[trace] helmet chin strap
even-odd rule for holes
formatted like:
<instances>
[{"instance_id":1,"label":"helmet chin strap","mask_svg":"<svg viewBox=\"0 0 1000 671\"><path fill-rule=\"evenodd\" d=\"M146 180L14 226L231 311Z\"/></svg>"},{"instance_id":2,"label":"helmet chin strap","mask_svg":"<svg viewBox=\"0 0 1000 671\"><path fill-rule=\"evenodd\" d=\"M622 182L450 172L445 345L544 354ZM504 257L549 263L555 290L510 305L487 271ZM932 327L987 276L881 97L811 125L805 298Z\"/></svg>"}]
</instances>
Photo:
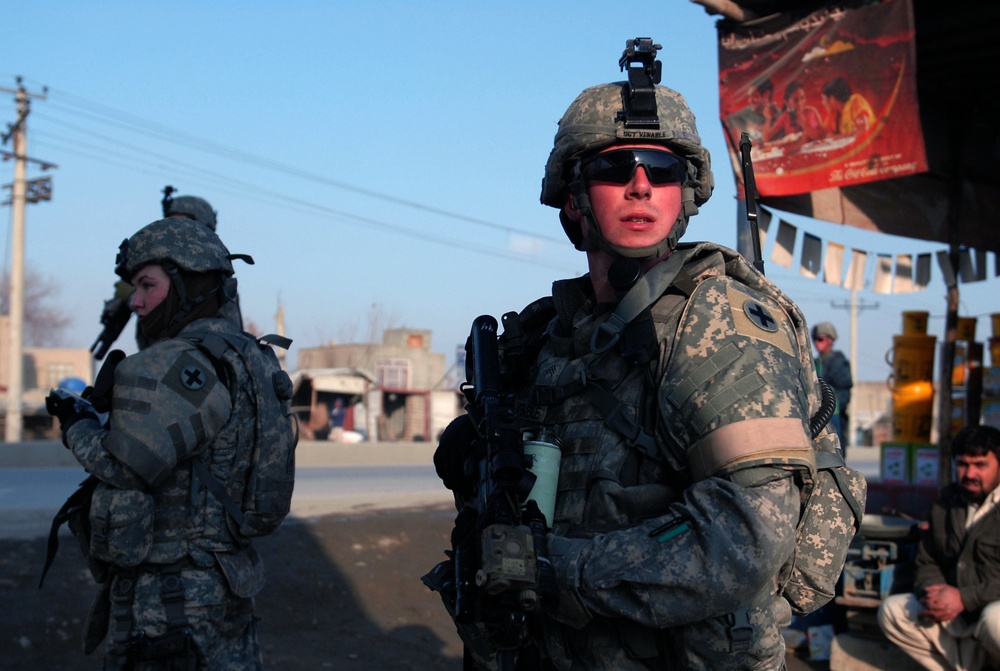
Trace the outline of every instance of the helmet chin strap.
<instances>
[{"instance_id":1,"label":"helmet chin strap","mask_svg":"<svg viewBox=\"0 0 1000 671\"><path fill-rule=\"evenodd\" d=\"M689 188L682 188L683 206L668 236L656 244L642 247L627 247L610 243L604 236L591 206L585 183L579 173L579 163L572 168L573 178L569 185L572 194L573 204L587 224L586 231L578 248L584 251L599 249L607 253L616 259L621 258L635 259L641 262L649 261L659 258L675 248L680 237L686 228L689 214L688 199L693 207L693 190ZM693 212L698 212L695 206Z\"/></svg>"},{"instance_id":2,"label":"helmet chin strap","mask_svg":"<svg viewBox=\"0 0 1000 671\"><path fill-rule=\"evenodd\" d=\"M179 267L173 263L164 263L164 267L179 298L179 307L171 317L166 329L166 332L174 328L184 319L199 305L214 295L221 293L219 303L220 305L226 302L226 293L222 284L198 296L189 296L186 286L181 276ZM233 287L235 290L235 278L233 278Z\"/></svg>"}]
</instances>

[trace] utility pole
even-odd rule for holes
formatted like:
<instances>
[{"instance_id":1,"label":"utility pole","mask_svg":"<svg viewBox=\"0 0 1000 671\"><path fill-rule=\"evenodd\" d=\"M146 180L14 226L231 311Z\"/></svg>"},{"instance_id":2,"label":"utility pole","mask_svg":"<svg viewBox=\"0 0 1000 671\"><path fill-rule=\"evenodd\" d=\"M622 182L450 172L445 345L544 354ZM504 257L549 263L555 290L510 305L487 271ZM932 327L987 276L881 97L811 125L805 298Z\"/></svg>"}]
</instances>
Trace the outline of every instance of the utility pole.
<instances>
[{"instance_id":1,"label":"utility pole","mask_svg":"<svg viewBox=\"0 0 1000 671\"><path fill-rule=\"evenodd\" d=\"M866 304L862 301L859 305L857 294L857 289L852 289L850 302L841 304L831 301L831 307L838 309L850 309L850 358L849 362L851 371L852 381L857 382L857 372L856 363L858 359L857 346L858 339L857 334L858 313L865 309L876 309L880 306L877 302L873 304ZM850 412L847 437L849 445L854 446L856 439L856 418L854 412Z\"/></svg>"},{"instance_id":2,"label":"utility pole","mask_svg":"<svg viewBox=\"0 0 1000 671\"><path fill-rule=\"evenodd\" d=\"M21 78L17 77L17 89L0 88L2 92L15 94L17 118L13 124L8 124L8 130L0 139L0 147L13 139L13 153L2 152L4 160L14 158L14 181L11 188L12 222L11 247L11 267L9 287L9 328L8 377L5 425L5 442L20 442L23 436L22 398L23 387L24 260L25 238L25 206L27 202L27 189L26 170L28 161L26 123L30 108L30 98L46 98L47 88L40 94L29 93L22 84Z\"/></svg>"},{"instance_id":3,"label":"utility pole","mask_svg":"<svg viewBox=\"0 0 1000 671\"><path fill-rule=\"evenodd\" d=\"M276 327L275 333L279 336L285 337L285 316L284 309L279 296L278 307L275 317ZM276 354L282 369L286 369L286 357L287 351L282 348L276 348Z\"/></svg>"}]
</instances>

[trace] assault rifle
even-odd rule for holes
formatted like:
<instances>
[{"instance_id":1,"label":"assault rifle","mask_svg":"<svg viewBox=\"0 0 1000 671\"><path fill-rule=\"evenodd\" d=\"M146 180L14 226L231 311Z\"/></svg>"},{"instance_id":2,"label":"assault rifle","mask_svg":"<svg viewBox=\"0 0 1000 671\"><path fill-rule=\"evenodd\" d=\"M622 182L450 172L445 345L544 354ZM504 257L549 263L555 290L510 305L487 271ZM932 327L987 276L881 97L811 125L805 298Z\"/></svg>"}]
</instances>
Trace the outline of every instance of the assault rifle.
<instances>
[{"instance_id":1,"label":"assault rifle","mask_svg":"<svg viewBox=\"0 0 1000 671\"><path fill-rule=\"evenodd\" d=\"M127 301L116 296L106 302L100 320L104 327L90 349L96 359L101 360L107 353L112 345L120 335L129 321L132 313ZM177 191L174 187L167 185L162 191L164 195L161 201L163 216L167 216L172 199L172 194Z\"/></svg>"},{"instance_id":2,"label":"assault rifle","mask_svg":"<svg viewBox=\"0 0 1000 671\"><path fill-rule=\"evenodd\" d=\"M517 423L514 396L502 390L496 318L485 314L473 322L470 338L473 383L465 383L462 389L468 401L466 409L476 427L482 449L469 458L469 472L476 471L475 495L459 514L452 537L455 597L452 615L459 624L482 623L489 632L489 648L501 671L513 669L519 649L525 644L526 614L553 606L557 595L554 572L547 553L546 521L536 502L527 498L534 480L524 454L521 431Z\"/></svg>"},{"instance_id":3,"label":"assault rifle","mask_svg":"<svg viewBox=\"0 0 1000 671\"><path fill-rule=\"evenodd\" d=\"M751 233L753 256L752 264L763 276L764 270L759 236L758 219L758 207L759 193L756 186L751 155L752 143L747 132L743 132L739 143L743 176L745 200L747 212L747 217Z\"/></svg>"},{"instance_id":4,"label":"assault rifle","mask_svg":"<svg viewBox=\"0 0 1000 671\"><path fill-rule=\"evenodd\" d=\"M107 353L112 345L122 332L131 317L132 312L128 304L128 300L115 297L105 302L105 306L101 316L102 330L90 349L96 359L101 360Z\"/></svg>"}]
</instances>

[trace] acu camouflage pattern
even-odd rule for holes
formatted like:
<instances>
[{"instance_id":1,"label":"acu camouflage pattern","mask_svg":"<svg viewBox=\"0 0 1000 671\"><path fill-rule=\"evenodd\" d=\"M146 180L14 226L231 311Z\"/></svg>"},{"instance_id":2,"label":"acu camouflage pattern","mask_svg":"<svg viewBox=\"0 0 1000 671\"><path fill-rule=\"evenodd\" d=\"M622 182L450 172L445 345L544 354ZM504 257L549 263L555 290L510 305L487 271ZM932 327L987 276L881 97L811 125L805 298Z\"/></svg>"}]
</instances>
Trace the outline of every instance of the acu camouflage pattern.
<instances>
[{"instance_id":1,"label":"acu camouflage pattern","mask_svg":"<svg viewBox=\"0 0 1000 671\"><path fill-rule=\"evenodd\" d=\"M211 668L255 668L256 643L252 625L252 597L264 584L263 568L248 542L232 532L225 509L192 474L191 459L204 460L212 474L224 481L244 482L250 463L252 446L247 439L255 429L255 406L249 394L249 374L245 371L231 371L228 385L219 379L211 359L181 336L190 329L236 331L225 319L197 320L183 329L178 338L160 341L123 360L116 369L109 427L103 429L97 421L83 420L73 425L67 433L68 446L86 470L100 479L90 517L94 533L105 537L101 559L110 563L113 576L138 571L140 587L145 575L157 585L145 591L137 587L131 624L118 622L118 643L141 632L151 635L164 634L158 568L178 561L192 565L184 570L185 611L195 618L196 639L205 654L232 661ZM107 614L107 604L100 604L102 594L95 603L94 612ZM90 623L100 631L102 622Z\"/></svg>"},{"instance_id":2,"label":"acu camouflage pattern","mask_svg":"<svg viewBox=\"0 0 1000 671\"><path fill-rule=\"evenodd\" d=\"M561 319L573 324L570 337L552 333L540 355L533 384L521 394L525 418L553 429L564 447L550 549L561 587L561 612L537 622L543 654L559 669L616 668L781 669L785 650L779 627L791 617L780 591L794 549L803 493L814 476L807 421L818 398L808 344L800 336L800 315L792 302L774 297L767 281L752 273L753 287L725 275L742 262L733 251L705 244L677 250L690 255L686 273L698 282L697 299L688 300L683 292L669 291L651 308L660 348L659 359L648 366L628 368L616 353L596 357L590 350L591 332L608 317L587 304ZM655 434L659 453L645 454L610 425L593 403L593 383L612 391L620 415ZM721 429L732 432L724 444L736 443L744 432L755 439L738 458L722 463L715 472L695 474L692 465ZM756 333L748 319L734 319L732 300L764 305L777 322L776 330ZM763 419L781 424L783 444L762 444L752 425ZM681 383L706 367L718 369L675 403ZM585 278L555 285L556 305L580 305L580 300L559 296L587 282ZM728 346L737 348L740 356L713 357ZM850 526L838 510L832 523Z\"/></svg>"},{"instance_id":3,"label":"acu camouflage pattern","mask_svg":"<svg viewBox=\"0 0 1000 671\"><path fill-rule=\"evenodd\" d=\"M687 465L695 479L727 474L752 463L792 463L811 469L815 468L809 437L810 404L807 385L810 371L804 371L799 355L794 323L788 313L767 293L755 291L726 274L724 255L703 245L701 249L678 250L687 254L707 253L711 262L694 280L698 283L687 303L660 378L658 407L675 461Z\"/></svg>"},{"instance_id":4,"label":"acu camouflage pattern","mask_svg":"<svg viewBox=\"0 0 1000 671\"><path fill-rule=\"evenodd\" d=\"M693 205L699 206L708 200L714 187L709 152L702 146L693 114L681 94L664 86L656 85L655 90L660 129L625 129L623 121L616 117L623 110L622 91L628 82L616 82L595 86L584 90L569 107L560 121L553 148L547 161L540 199L543 204L560 209L565 205L569 192L568 168L573 161L617 144L630 143L659 144L686 158L689 164L690 176L684 186L692 190Z\"/></svg>"},{"instance_id":5,"label":"acu camouflage pattern","mask_svg":"<svg viewBox=\"0 0 1000 671\"><path fill-rule=\"evenodd\" d=\"M225 320L200 320L197 327L186 329L178 336L194 344L238 375L243 375L248 387L241 388L255 408L252 432L240 434L251 443L246 469L229 471L229 479L213 477L224 489L233 532L238 536L249 538L267 535L275 531L290 511L295 475L295 450L298 439L297 419L291 408L293 387L290 377L281 367L273 350L265 343L269 336L257 340L248 334L236 331Z\"/></svg>"},{"instance_id":6,"label":"acu camouflage pattern","mask_svg":"<svg viewBox=\"0 0 1000 671\"><path fill-rule=\"evenodd\" d=\"M164 217L168 218L182 216L187 216L204 225L214 232L217 227L217 214L206 200L195 196L181 196L171 198L165 206Z\"/></svg>"},{"instance_id":7,"label":"acu camouflage pattern","mask_svg":"<svg viewBox=\"0 0 1000 671\"><path fill-rule=\"evenodd\" d=\"M734 252L703 243L685 252L692 256L703 255L715 248L728 276L701 282L689 301L682 328L677 333L674 354L659 391L664 424L674 444L695 446L704 476L762 464L804 464L802 448L809 450L810 476L802 486L802 508L794 557L783 567L780 579L782 593L796 615L811 613L831 600L865 505L867 485L863 475L841 463L839 442L830 424L812 441L808 419L819 410L821 399L806 321L798 306ZM726 360L735 345L741 351L737 360L713 374L712 380L725 382L719 389L711 390L696 368L700 358L716 363ZM769 314L781 324L773 332L756 325L762 314ZM794 424L789 419L800 419L802 434Z\"/></svg>"},{"instance_id":8,"label":"acu camouflage pattern","mask_svg":"<svg viewBox=\"0 0 1000 671\"><path fill-rule=\"evenodd\" d=\"M185 597L184 616L189 627L197 661L191 669L218 671L249 671L263 668L262 656L256 633L253 599L234 595L220 572L213 566L209 557L182 569L180 573ZM137 668L156 670L177 668L164 661L150 662L148 667L126 666L123 653L128 646L137 642L140 632L145 639L153 640L168 633L168 620L161 596L161 576L157 570L140 570L133 573L114 576L110 588L110 595L113 603L116 595L132 589L131 607L127 617L112 617L106 646L105 671L133 671Z\"/></svg>"},{"instance_id":9,"label":"acu camouflage pattern","mask_svg":"<svg viewBox=\"0 0 1000 671\"><path fill-rule=\"evenodd\" d=\"M233 268L229 256L229 251L212 230L196 221L179 218L167 218L147 225L121 244L114 272L128 282L139 269L148 264L170 262L187 271L197 273L218 271L227 276L233 275Z\"/></svg>"}]
</instances>

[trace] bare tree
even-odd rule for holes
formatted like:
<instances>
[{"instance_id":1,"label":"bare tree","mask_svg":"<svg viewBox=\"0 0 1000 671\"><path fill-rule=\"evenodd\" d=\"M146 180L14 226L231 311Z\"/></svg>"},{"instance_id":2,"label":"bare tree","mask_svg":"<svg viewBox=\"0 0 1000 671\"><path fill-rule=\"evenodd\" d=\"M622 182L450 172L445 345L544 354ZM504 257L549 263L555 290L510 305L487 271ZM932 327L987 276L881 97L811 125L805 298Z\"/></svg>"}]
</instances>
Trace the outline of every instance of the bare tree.
<instances>
[{"instance_id":1,"label":"bare tree","mask_svg":"<svg viewBox=\"0 0 1000 671\"><path fill-rule=\"evenodd\" d=\"M382 342L384 330L396 328L400 321L398 314L388 311L384 305L377 303L373 303L367 315L357 317L351 321L345 321L340 324L338 331L342 343L356 343L377 344Z\"/></svg>"},{"instance_id":2,"label":"bare tree","mask_svg":"<svg viewBox=\"0 0 1000 671\"><path fill-rule=\"evenodd\" d=\"M29 268L25 272L24 293L25 345L35 347L47 347L56 346L62 343L66 329L72 321L71 317L63 312L52 303L59 291L56 281ZM9 272L5 271L0 279L0 314L8 315L10 306L10 279Z\"/></svg>"}]
</instances>

